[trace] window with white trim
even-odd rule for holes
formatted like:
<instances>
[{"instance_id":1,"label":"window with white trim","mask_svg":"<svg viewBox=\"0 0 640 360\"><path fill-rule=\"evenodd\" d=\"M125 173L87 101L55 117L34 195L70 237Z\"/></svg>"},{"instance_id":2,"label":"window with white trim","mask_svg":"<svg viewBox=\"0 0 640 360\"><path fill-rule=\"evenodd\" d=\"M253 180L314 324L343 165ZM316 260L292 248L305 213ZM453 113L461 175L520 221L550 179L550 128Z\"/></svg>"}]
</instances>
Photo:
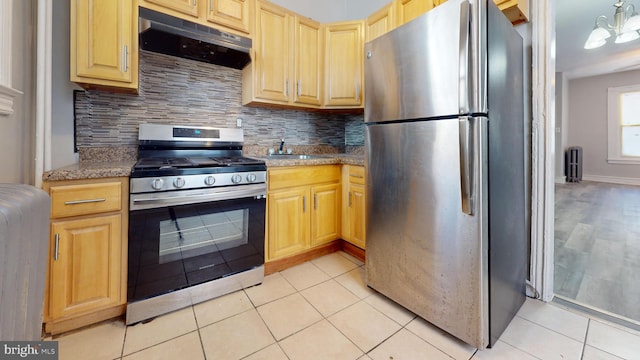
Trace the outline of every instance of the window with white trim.
<instances>
[{"instance_id":1,"label":"window with white trim","mask_svg":"<svg viewBox=\"0 0 640 360\"><path fill-rule=\"evenodd\" d=\"M12 44L11 40L12 32L12 0L7 1L0 0L0 44L2 44L2 51L0 51L0 115L9 115L13 113L13 109L14 97L23 93L11 87L13 86L11 77L12 67L11 59L12 53Z\"/></svg>"},{"instance_id":2,"label":"window with white trim","mask_svg":"<svg viewBox=\"0 0 640 360\"><path fill-rule=\"evenodd\" d=\"M622 164L640 164L640 84L637 85L612 88L608 88L608 162Z\"/></svg>"}]
</instances>

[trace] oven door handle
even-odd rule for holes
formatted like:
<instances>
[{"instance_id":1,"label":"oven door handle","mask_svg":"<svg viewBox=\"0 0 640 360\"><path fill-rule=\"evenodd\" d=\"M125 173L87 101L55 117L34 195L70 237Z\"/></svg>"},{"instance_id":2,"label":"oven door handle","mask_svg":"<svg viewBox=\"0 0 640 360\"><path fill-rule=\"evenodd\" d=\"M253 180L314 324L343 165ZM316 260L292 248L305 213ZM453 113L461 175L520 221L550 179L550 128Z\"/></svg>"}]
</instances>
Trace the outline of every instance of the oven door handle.
<instances>
[{"instance_id":1,"label":"oven door handle","mask_svg":"<svg viewBox=\"0 0 640 360\"><path fill-rule=\"evenodd\" d=\"M142 194L131 194L130 203L130 210L138 210L188 204L247 198L253 197L258 199L262 198L266 198L266 186L263 184L256 184L256 186L250 185L244 185L241 190L237 188L229 189L219 189L202 191L202 190L185 191L156 194L158 193Z\"/></svg>"}]
</instances>

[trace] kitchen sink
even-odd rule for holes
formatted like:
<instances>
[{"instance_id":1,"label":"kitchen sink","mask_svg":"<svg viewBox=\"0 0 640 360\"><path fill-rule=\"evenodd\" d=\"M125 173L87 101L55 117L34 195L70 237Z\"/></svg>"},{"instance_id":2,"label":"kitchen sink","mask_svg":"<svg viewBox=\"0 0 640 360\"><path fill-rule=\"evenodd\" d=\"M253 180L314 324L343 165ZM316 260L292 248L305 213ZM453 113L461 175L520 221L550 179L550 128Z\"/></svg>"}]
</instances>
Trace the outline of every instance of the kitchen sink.
<instances>
[{"instance_id":1,"label":"kitchen sink","mask_svg":"<svg viewBox=\"0 0 640 360\"><path fill-rule=\"evenodd\" d=\"M268 158L277 159L289 159L293 160L298 159L322 159L327 157L319 155L296 154L272 154L268 156Z\"/></svg>"}]
</instances>

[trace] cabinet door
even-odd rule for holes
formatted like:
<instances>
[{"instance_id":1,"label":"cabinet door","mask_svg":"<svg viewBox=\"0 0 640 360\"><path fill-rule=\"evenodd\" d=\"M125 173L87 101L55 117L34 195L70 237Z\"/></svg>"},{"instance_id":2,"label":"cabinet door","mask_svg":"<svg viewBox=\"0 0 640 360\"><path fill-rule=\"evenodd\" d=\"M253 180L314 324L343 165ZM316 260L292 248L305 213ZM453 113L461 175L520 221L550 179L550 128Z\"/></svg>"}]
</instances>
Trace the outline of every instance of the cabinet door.
<instances>
[{"instance_id":1,"label":"cabinet door","mask_svg":"<svg viewBox=\"0 0 640 360\"><path fill-rule=\"evenodd\" d=\"M309 188L297 188L290 190L286 190L274 192L268 195L268 250L269 260L287 256L306 249L309 247L309 233L310 209Z\"/></svg>"},{"instance_id":2,"label":"cabinet door","mask_svg":"<svg viewBox=\"0 0 640 360\"><path fill-rule=\"evenodd\" d=\"M300 104L321 105L322 82L323 46L321 27L320 23L309 19L297 17L295 19L295 52L294 61L295 83L294 102Z\"/></svg>"},{"instance_id":3,"label":"cabinet door","mask_svg":"<svg viewBox=\"0 0 640 360\"><path fill-rule=\"evenodd\" d=\"M340 183L332 184L315 186L311 188L311 194L313 201L313 206L311 210L311 247L340 238Z\"/></svg>"},{"instance_id":4,"label":"cabinet door","mask_svg":"<svg viewBox=\"0 0 640 360\"><path fill-rule=\"evenodd\" d=\"M366 227L365 220L365 190L363 185L351 183L350 185L349 198L349 224L350 242L359 247L365 250L365 231Z\"/></svg>"},{"instance_id":5,"label":"cabinet door","mask_svg":"<svg viewBox=\"0 0 640 360\"><path fill-rule=\"evenodd\" d=\"M434 5L434 0L398 0L397 5L397 24L400 25L408 22L412 20L422 14L432 9Z\"/></svg>"},{"instance_id":6,"label":"cabinet door","mask_svg":"<svg viewBox=\"0 0 640 360\"><path fill-rule=\"evenodd\" d=\"M195 17L198 17L198 0L150 0L144 0L147 2L159 5L167 8L173 10ZM199 0L200 2L205 0ZM111 1L107 0L105 1Z\"/></svg>"},{"instance_id":7,"label":"cabinet door","mask_svg":"<svg viewBox=\"0 0 640 360\"><path fill-rule=\"evenodd\" d=\"M366 23L366 41L369 41L393 29L395 25L395 11L393 3L389 3L389 4L368 17Z\"/></svg>"},{"instance_id":8,"label":"cabinet door","mask_svg":"<svg viewBox=\"0 0 640 360\"><path fill-rule=\"evenodd\" d=\"M71 5L71 81L83 83L87 82L103 84L99 81L86 79L105 80L107 85L111 82L137 83L137 75L133 75L134 70L137 74L137 69L132 66L137 56L137 44L134 49L134 35L132 29L132 21L133 10L131 1L123 0L75 0ZM137 39L137 30L135 35Z\"/></svg>"},{"instance_id":9,"label":"cabinet door","mask_svg":"<svg viewBox=\"0 0 640 360\"><path fill-rule=\"evenodd\" d=\"M207 20L245 33L250 33L250 21L249 23L251 2L248 0L208 0L207 9Z\"/></svg>"},{"instance_id":10,"label":"cabinet door","mask_svg":"<svg viewBox=\"0 0 640 360\"><path fill-rule=\"evenodd\" d=\"M362 91L363 75L362 71L363 59L363 21L352 21L325 25L325 105L329 107L335 106L358 107L362 106Z\"/></svg>"},{"instance_id":11,"label":"cabinet door","mask_svg":"<svg viewBox=\"0 0 640 360\"><path fill-rule=\"evenodd\" d=\"M53 243L51 247L53 251L50 272L50 290L49 311L52 318L56 318L89 312L107 307L125 303L125 284L121 284L121 277L123 269L121 231L121 215L111 215L84 219L52 222L52 228Z\"/></svg>"},{"instance_id":12,"label":"cabinet door","mask_svg":"<svg viewBox=\"0 0 640 360\"><path fill-rule=\"evenodd\" d=\"M256 97L269 100L287 103L289 99L290 53L290 33L289 26L290 16L280 9L265 2L258 2L256 17L255 50L256 72L254 76L256 82Z\"/></svg>"}]
</instances>

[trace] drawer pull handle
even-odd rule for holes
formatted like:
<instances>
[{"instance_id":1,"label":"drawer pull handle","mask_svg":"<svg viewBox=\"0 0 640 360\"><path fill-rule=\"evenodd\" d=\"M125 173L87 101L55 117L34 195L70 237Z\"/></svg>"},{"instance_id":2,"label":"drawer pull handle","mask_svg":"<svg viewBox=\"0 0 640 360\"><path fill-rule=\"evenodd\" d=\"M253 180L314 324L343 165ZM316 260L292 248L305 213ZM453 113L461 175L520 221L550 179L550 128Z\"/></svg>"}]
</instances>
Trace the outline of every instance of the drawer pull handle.
<instances>
[{"instance_id":1,"label":"drawer pull handle","mask_svg":"<svg viewBox=\"0 0 640 360\"><path fill-rule=\"evenodd\" d=\"M351 207L352 204L351 191L349 191L348 196L348 207Z\"/></svg>"},{"instance_id":2,"label":"drawer pull handle","mask_svg":"<svg viewBox=\"0 0 640 360\"><path fill-rule=\"evenodd\" d=\"M67 201L63 204L68 205L82 204L91 203L104 202L107 200L104 198L97 198L95 199L77 200L71 201Z\"/></svg>"},{"instance_id":3,"label":"drawer pull handle","mask_svg":"<svg viewBox=\"0 0 640 360\"><path fill-rule=\"evenodd\" d=\"M303 212L306 212L306 196L303 196Z\"/></svg>"},{"instance_id":4,"label":"drawer pull handle","mask_svg":"<svg viewBox=\"0 0 640 360\"><path fill-rule=\"evenodd\" d=\"M318 203L318 199L317 194L314 194L314 210L317 210Z\"/></svg>"},{"instance_id":5,"label":"drawer pull handle","mask_svg":"<svg viewBox=\"0 0 640 360\"><path fill-rule=\"evenodd\" d=\"M59 235L57 232L55 235L54 256L54 260L58 260L59 254Z\"/></svg>"},{"instance_id":6,"label":"drawer pull handle","mask_svg":"<svg viewBox=\"0 0 640 360\"><path fill-rule=\"evenodd\" d=\"M359 178L363 178L365 177L361 175L351 174L350 177Z\"/></svg>"}]
</instances>

